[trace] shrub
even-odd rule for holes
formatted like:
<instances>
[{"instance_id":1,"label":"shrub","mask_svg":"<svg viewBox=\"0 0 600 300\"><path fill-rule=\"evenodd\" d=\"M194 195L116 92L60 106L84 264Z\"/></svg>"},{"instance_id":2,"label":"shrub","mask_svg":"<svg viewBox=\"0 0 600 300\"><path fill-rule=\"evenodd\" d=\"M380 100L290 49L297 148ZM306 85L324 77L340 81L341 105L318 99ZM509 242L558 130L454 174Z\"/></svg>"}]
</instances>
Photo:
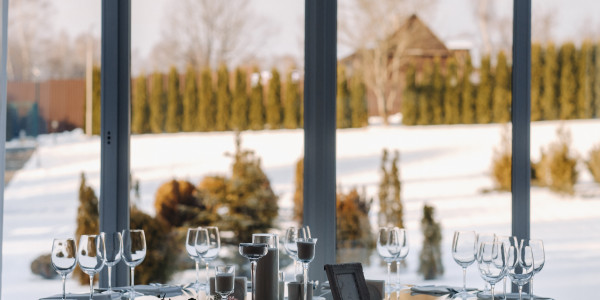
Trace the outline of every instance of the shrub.
<instances>
[{"instance_id":1,"label":"shrub","mask_svg":"<svg viewBox=\"0 0 600 300\"><path fill-rule=\"evenodd\" d=\"M511 191L511 182L512 156L511 141L508 133L508 129L509 128L505 127L502 134L500 147L494 149L494 152L492 162L492 179L497 190L506 191Z\"/></svg>"},{"instance_id":2,"label":"shrub","mask_svg":"<svg viewBox=\"0 0 600 300\"><path fill-rule=\"evenodd\" d=\"M87 185L85 176L82 172L81 177L81 181L79 191L79 204L77 216L77 226L75 234L75 242L78 243L82 234L99 234L99 214L98 199L93 189ZM77 265L73 272L73 277L77 279L82 284L89 284L89 275L85 274Z\"/></svg>"},{"instance_id":3,"label":"shrub","mask_svg":"<svg viewBox=\"0 0 600 300\"><path fill-rule=\"evenodd\" d=\"M336 196L336 246L337 252L346 255L353 253L346 253L345 249L365 249L370 250L374 248L375 242L368 216L373 199L367 199L365 192L359 193L355 187L346 194L338 192ZM369 256L356 257L356 254L351 260L359 260Z\"/></svg>"},{"instance_id":4,"label":"shrub","mask_svg":"<svg viewBox=\"0 0 600 300\"><path fill-rule=\"evenodd\" d=\"M395 226L403 228L403 207L401 199L401 190L400 171L398 166L400 158L400 155L398 151L394 151L394 157L390 163L389 171L387 166L388 162L388 153L387 149L383 149L381 164L380 168L382 175L378 192L380 209L379 222L381 226Z\"/></svg>"},{"instance_id":5,"label":"shrub","mask_svg":"<svg viewBox=\"0 0 600 300\"><path fill-rule=\"evenodd\" d=\"M590 157L586 164L595 181L600 184L600 145L597 145L591 150L589 155Z\"/></svg>"},{"instance_id":6,"label":"shrub","mask_svg":"<svg viewBox=\"0 0 600 300\"><path fill-rule=\"evenodd\" d=\"M531 173L532 185L534 185L542 187L549 186L550 180L550 172L549 167L548 154L542 150L540 150L541 154L539 162L532 162L531 165L532 172Z\"/></svg>"},{"instance_id":7,"label":"shrub","mask_svg":"<svg viewBox=\"0 0 600 300\"><path fill-rule=\"evenodd\" d=\"M55 278L58 274L53 268L51 262L51 254L44 254L39 256L32 262L30 267L33 274L39 275L46 279L51 279Z\"/></svg>"},{"instance_id":8,"label":"shrub","mask_svg":"<svg viewBox=\"0 0 600 300\"><path fill-rule=\"evenodd\" d=\"M155 202L156 217L172 226L179 227L192 221L203 207L196 197L197 193L196 187L191 182L172 180L160 186L156 193Z\"/></svg>"},{"instance_id":9,"label":"shrub","mask_svg":"<svg viewBox=\"0 0 600 300\"><path fill-rule=\"evenodd\" d=\"M441 242L442 238L440 224L434 220L434 208L424 204L423 211L423 217L421 221L421 230L423 234L423 246L420 255L420 263L418 272L423 275L426 280L434 279L443 274L444 272L441 255Z\"/></svg>"},{"instance_id":10,"label":"shrub","mask_svg":"<svg viewBox=\"0 0 600 300\"><path fill-rule=\"evenodd\" d=\"M571 151L570 148L571 137L570 132L563 130L565 129L561 127L557 130L558 140L550 145L548 153L548 165L550 177L550 189L558 193L572 195L574 194L574 186L578 177L578 172L576 167L578 159Z\"/></svg>"}]
</instances>

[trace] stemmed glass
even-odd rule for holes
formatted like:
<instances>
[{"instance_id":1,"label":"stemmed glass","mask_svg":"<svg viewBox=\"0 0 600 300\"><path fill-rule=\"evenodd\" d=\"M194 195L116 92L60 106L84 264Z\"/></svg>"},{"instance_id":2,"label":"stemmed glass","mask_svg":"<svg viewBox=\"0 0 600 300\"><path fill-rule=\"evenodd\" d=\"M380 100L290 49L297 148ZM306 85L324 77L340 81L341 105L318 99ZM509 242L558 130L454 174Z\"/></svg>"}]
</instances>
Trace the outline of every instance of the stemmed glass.
<instances>
[{"instance_id":1,"label":"stemmed glass","mask_svg":"<svg viewBox=\"0 0 600 300\"><path fill-rule=\"evenodd\" d=\"M511 280L514 284L518 285L519 291L519 300L522 300L522 287L530 280L533 275L534 269L534 259L531 247L529 246L524 246L524 242L522 239L518 248L513 246L510 247L508 253L508 275Z\"/></svg>"},{"instance_id":2,"label":"stemmed glass","mask_svg":"<svg viewBox=\"0 0 600 300\"><path fill-rule=\"evenodd\" d=\"M286 231L285 236L283 240L284 248L288 254L294 261L294 279L297 272L298 259L297 254L297 250L298 252L296 241L299 239L306 239L311 238L310 230L308 226L304 226L299 228L293 227L289 227Z\"/></svg>"},{"instance_id":3,"label":"stemmed glass","mask_svg":"<svg viewBox=\"0 0 600 300\"><path fill-rule=\"evenodd\" d=\"M545 262L545 258L544 245L542 240L529 240L529 246L531 247L534 261L534 272L530 281L530 298L535 299L533 292L533 277L542 270Z\"/></svg>"},{"instance_id":4,"label":"stemmed glass","mask_svg":"<svg viewBox=\"0 0 600 300\"><path fill-rule=\"evenodd\" d=\"M66 298L65 286L66 280L66 276L73 271L77 263L77 249L75 241L73 238L59 239L54 238L53 243L51 257L52 266L57 273L61 276L62 280L62 299L65 300Z\"/></svg>"},{"instance_id":5,"label":"stemmed glass","mask_svg":"<svg viewBox=\"0 0 600 300\"><path fill-rule=\"evenodd\" d=\"M193 288L198 292L201 285L199 281L199 265L202 259L198 253L196 247L197 235L203 235L204 240L208 241L208 233L206 229L198 227L199 228L189 228L187 232L186 243L185 247L189 257L195 261L196 275L196 281L193 285Z\"/></svg>"},{"instance_id":6,"label":"stemmed glass","mask_svg":"<svg viewBox=\"0 0 600 300\"><path fill-rule=\"evenodd\" d=\"M391 266L401 249L400 242L399 231L396 231L389 227L379 228L377 243L377 249L378 253L383 260L387 263L387 281L386 285L388 290L391 291Z\"/></svg>"},{"instance_id":7,"label":"stemmed glass","mask_svg":"<svg viewBox=\"0 0 600 300\"><path fill-rule=\"evenodd\" d=\"M507 251L509 250L511 245L512 246L516 247L518 246L517 242L517 238L513 236L497 236L497 241L503 243L504 245L504 250ZM507 276L504 276L503 281L503 291L504 299L506 300L507 295L506 290ZM507 267L508 269L508 265L507 263Z\"/></svg>"},{"instance_id":8,"label":"stemmed glass","mask_svg":"<svg viewBox=\"0 0 600 300\"><path fill-rule=\"evenodd\" d=\"M402 228L394 227L394 230L398 232L398 237L400 244L400 250L396 258L396 275L397 289L399 290L401 289L400 280L400 267L402 260L404 260L407 256L409 252L409 249L408 238L406 230Z\"/></svg>"},{"instance_id":9,"label":"stemmed glass","mask_svg":"<svg viewBox=\"0 0 600 300\"><path fill-rule=\"evenodd\" d=\"M314 259L315 253L315 249L317 238L306 238L302 239L298 239L297 242L298 253L297 251L298 260L303 263L303 270L304 270L303 274L304 296L304 300L307 300L308 276L308 270L310 262Z\"/></svg>"},{"instance_id":10,"label":"stemmed glass","mask_svg":"<svg viewBox=\"0 0 600 300\"><path fill-rule=\"evenodd\" d=\"M263 243L239 243L239 253L250 261L251 265L251 271L252 293L252 300L255 300L255 280L256 280L255 276L257 261L268 253L268 245Z\"/></svg>"},{"instance_id":11,"label":"stemmed glass","mask_svg":"<svg viewBox=\"0 0 600 300\"><path fill-rule=\"evenodd\" d=\"M108 277L108 294L112 293L112 286L111 275L112 267L116 265L122 258L123 244L122 236L120 232L116 232L108 233L102 232L100 235L105 246L106 254L104 258L104 262L107 267Z\"/></svg>"},{"instance_id":12,"label":"stemmed glass","mask_svg":"<svg viewBox=\"0 0 600 300\"><path fill-rule=\"evenodd\" d=\"M483 242L492 242L496 241L496 235L493 233L477 233L476 236L476 246L475 251L477 252ZM490 290L488 286L488 283L486 281L483 291L479 294L482 296L489 296L490 294Z\"/></svg>"},{"instance_id":13,"label":"stemmed glass","mask_svg":"<svg viewBox=\"0 0 600 300\"><path fill-rule=\"evenodd\" d=\"M452 256L456 263L460 265L463 269L463 289L454 297L464 297L469 295L466 289L466 273L467 267L475 261L475 257L476 235L474 231L456 231L454 234L452 248Z\"/></svg>"},{"instance_id":14,"label":"stemmed glass","mask_svg":"<svg viewBox=\"0 0 600 300\"><path fill-rule=\"evenodd\" d=\"M207 240L203 240L204 236L201 234L197 234L196 245L196 249L198 256L200 256L206 265L206 279L205 286L208 291L209 283L208 284L209 276L209 266L210 262L217 258L220 250L220 237L218 227L209 226L207 227L201 227L206 230L207 234L206 236ZM200 246L197 244L200 243Z\"/></svg>"},{"instance_id":15,"label":"stemmed glass","mask_svg":"<svg viewBox=\"0 0 600 300\"><path fill-rule=\"evenodd\" d=\"M104 261L106 254L104 242L100 235L81 235L78 250L78 259L80 267L84 273L88 274L90 278L90 300L93 299L93 281L94 275L100 271L104 266Z\"/></svg>"},{"instance_id":16,"label":"stemmed glass","mask_svg":"<svg viewBox=\"0 0 600 300\"><path fill-rule=\"evenodd\" d=\"M482 242L477 254L477 261L480 274L483 279L491 285L491 299L494 299L494 285L498 282L506 275L507 267L506 269L507 263L506 253L503 242Z\"/></svg>"},{"instance_id":17,"label":"stemmed glass","mask_svg":"<svg viewBox=\"0 0 600 300\"><path fill-rule=\"evenodd\" d=\"M146 241L144 231L140 229L133 229L129 230L123 230L122 234L123 242L123 259L126 264L130 267L131 271L131 286L130 297L134 298L136 295L134 287L134 268L138 265L142 263L146 255Z\"/></svg>"},{"instance_id":18,"label":"stemmed glass","mask_svg":"<svg viewBox=\"0 0 600 300\"><path fill-rule=\"evenodd\" d=\"M234 285L235 267L232 265L220 265L215 267L215 292L220 295L220 299L227 299L230 294L234 292Z\"/></svg>"}]
</instances>

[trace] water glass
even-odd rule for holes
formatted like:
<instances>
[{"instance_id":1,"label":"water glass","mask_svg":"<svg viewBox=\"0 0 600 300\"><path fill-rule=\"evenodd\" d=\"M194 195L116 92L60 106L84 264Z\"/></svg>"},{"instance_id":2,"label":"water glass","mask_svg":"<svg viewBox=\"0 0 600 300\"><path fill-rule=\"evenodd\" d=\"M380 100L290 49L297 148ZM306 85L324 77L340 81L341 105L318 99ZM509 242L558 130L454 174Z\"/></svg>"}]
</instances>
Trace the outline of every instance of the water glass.
<instances>
[{"instance_id":1,"label":"water glass","mask_svg":"<svg viewBox=\"0 0 600 300\"><path fill-rule=\"evenodd\" d=\"M235 267L232 265L220 265L215 267L215 292L220 295L220 299L226 299L234 291L235 271Z\"/></svg>"},{"instance_id":2,"label":"water glass","mask_svg":"<svg viewBox=\"0 0 600 300\"><path fill-rule=\"evenodd\" d=\"M66 276L73 271L77 263L77 249L76 244L74 238L57 239L56 237L53 241L51 256L51 260L52 266L57 273L61 276L62 280L62 299L65 300L66 298L65 286L66 280Z\"/></svg>"},{"instance_id":3,"label":"water glass","mask_svg":"<svg viewBox=\"0 0 600 300\"><path fill-rule=\"evenodd\" d=\"M466 270L468 266L472 264L475 260L476 256L476 235L474 231L456 231L453 236L452 251L452 256L456 263L460 265L463 269L463 287L461 291L456 295L460 297L469 295L466 289Z\"/></svg>"},{"instance_id":4,"label":"water glass","mask_svg":"<svg viewBox=\"0 0 600 300\"><path fill-rule=\"evenodd\" d=\"M106 256L106 252L104 242L100 235L81 235L78 250L78 257L79 265L83 272L89 275L90 279L90 300L93 299L93 279L95 274L99 272L104 266L104 261Z\"/></svg>"}]
</instances>

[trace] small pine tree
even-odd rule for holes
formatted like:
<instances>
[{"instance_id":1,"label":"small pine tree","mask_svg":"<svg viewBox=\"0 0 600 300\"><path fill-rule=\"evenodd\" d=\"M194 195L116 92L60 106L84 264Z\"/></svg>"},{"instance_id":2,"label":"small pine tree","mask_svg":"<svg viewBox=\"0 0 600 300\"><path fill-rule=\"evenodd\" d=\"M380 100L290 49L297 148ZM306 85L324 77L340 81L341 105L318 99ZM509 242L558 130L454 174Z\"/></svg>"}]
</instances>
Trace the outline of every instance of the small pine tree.
<instances>
[{"instance_id":1,"label":"small pine tree","mask_svg":"<svg viewBox=\"0 0 600 300\"><path fill-rule=\"evenodd\" d=\"M277 129L281 127L282 116L281 93L281 81L279 73L274 67L271 72L271 78L269 81L267 97L266 102L266 122L270 130L271 129Z\"/></svg>"},{"instance_id":2,"label":"small pine tree","mask_svg":"<svg viewBox=\"0 0 600 300\"><path fill-rule=\"evenodd\" d=\"M492 105L494 92L494 88L493 79L491 71L491 62L489 55L485 55L487 56L482 57L480 71L480 81L477 90L476 113L476 119L477 123L481 123L483 124L492 122Z\"/></svg>"},{"instance_id":3,"label":"small pine tree","mask_svg":"<svg viewBox=\"0 0 600 300\"><path fill-rule=\"evenodd\" d=\"M392 194L392 200L390 209L387 217L388 223L400 228L404 228L403 219L403 207L401 199L401 190L400 171L399 166L400 158L400 154L397 149L394 153L394 157L391 163L390 172L389 171L390 179L390 190Z\"/></svg>"},{"instance_id":4,"label":"small pine tree","mask_svg":"<svg viewBox=\"0 0 600 300\"><path fill-rule=\"evenodd\" d=\"M338 64L337 73L337 82L336 105L336 122L337 128L346 128L350 127L348 116L350 115L349 110L349 99L348 82L346 76L346 72L345 68L343 64Z\"/></svg>"},{"instance_id":5,"label":"small pine tree","mask_svg":"<svg viewBox=\"0 0 600 300\"><path fill-rule=\"evenodd\" d=\"M402 103L402 121L404 125L416 125L418 112L417 99L416 71L414 64L410 63L407 67L405 74L405 86L404 95Z\"/></svg>"},{"instance_id":6,"label":"small pine tree","mask_svg":"<svg viewBox=\"0 0 600 300\"><path fill-rule=\"evenodd\" d=\"M448 63L445 86L444 101L444 124L456 124L460 123L460 99L458 83L458 69L457 62L455 57L449 57Z\"/></svg>"},{"instance_id":7,"label":"small pine tree","mask_svg":"<svg viewBox=\"0 0 600 300\"><path fill-rule=\"evenodd\" d=\"M92 70L92 82L93 80L92 87L92 135L100 135L101 127L101 70L99 66L94 66Z\"/></svg>"},{"instance_id":8,"label":"small pine tree","mask_svg":"<svg viewBox=\"0 0 600 300\"><path fill-rule=\"evenodd\" d=\"M181 131L181 126L182 106L180 93L179 80L179 73L175 66L171 67L168 75L167 94L167 112L165 122L165 128L166 132L172 133Z\"/></svg>"},{"instance_id":9,"label":"small pine tree","mask_svg":"<svg viewBox=\"0 0 600 300\"><path fill-rule=\"evenodd\" d=\"M493 112L493 121L499 123L505 123L510 121L511 117L511 91L510 84L511 80L510 75L510 70L507 62L507 58L504 51L500 51L497 57L497 61L494 78L493 104L492 108Z\"/></svg>"},{"instance_id":10,"label":"small pine tree","mask_svg":"<svg viewBox=\"0 0 600 300\"><path fill-rule=\"evenodd\" d=\"M509 133L508 127L504 127L502 132L501 143L500 147L494 149L492 164L492 179L494 183L497 190L504 191L511 191L512 179L511 175L512 169L512 148L511 139Z\"/></svg>"},{"instance_id":11,"label":"small pine tree","mask_svg":"<svg viewBox=\"0 0 600 300\"><path fill-rule=\"evenodd\" d=\"M132 133L138 133L136 134L146 133L150 131L149 124L149 109L147 87L147 80L146 76L142 73L136 78L135 83L135 88L132 103L132 114L131 129Z\"/></svg>"},{"instance_id":12,"label":"small pine tree","mask_svg":"<svg viewBox=\"0 0 600 300\"><path fill-rule=\"evenodd\" d=\"M198 91L198 110L197 123L199 131L209 131L213 130L215 125L216 105L216 101L215 96L213 91L213 87L212 72L210 68L206 68L201 72L200 85Z\"/></svg>"},{"instance_id":13,"label":"small pine tree","mask_svg":"<svg viewBox=\"0 0 600 300\"><path fill-rule=\"evenodd\" d=\"M351 77L349 81L350 83L350 100L351 120L352 127L356 128L360 127L364 127L368 125L368 111L367 104L365 87L359 74L356 74L357 70ZM416 101L412 104L416 105Z\"/></svg>"},{"instance_id":14,"label":"small pine tree","mask_svg":"<svg viewBox=\"0 0 600 300\"><path fill-rule=\"evenodd\" d=\"M576 156L570 150L571 137L570 132L561 127L559 127L557 131L558 140L550 145L548 153L548 159L550 175L550 189L558 193L572 195L574 194L574 186L578 178L577 164L578 160Z\"/></svg>"},{"instance_id":15,"label":"small pine tree","mask_svg":"<svg viewBox=\"0 0 600 300\"><path fill-rule=\"evenodd\" d=\"M418 88L418 112L417 125L428 125L432 124L433 118L432 106L431 102L433 91L433 67L431 61L426 61L423 72L421 81Z\"/></svg>"},{"instance_id":16,"label":"small pine tree","mask_svg":"<svg viewBox=\"0 0 600 300\"><path fill-rule=\"evenodd\" d=\"M559 52L560 62L560 75L559 94L560 114L559 116L561 120L572 119L576 118L577 88L577 80L576 76L577 72L576 63L576 54L575 45L569 42L562 45Z\"/></svg>"},{"instance_id":17,"label":"small pine tree","mask_svg":"<svg viewBox=\"0 0 600 300\"><path fill-rule=\"evenodd\" d=\"M544 58L541 44L537 43L533 43L531 47L531 106L531 121L537 121L542 120L542 102L543 88L544 76L543 72L544 66Z\"/></svg>"},{"instance_id":18,"label":"small pine tree","mask_svg":"<svg viewBox=\"0 0 600 300\"><path fill-rule=\"evenodd\" d=\"M467 55L464 68L463 69L463 73L461 78L461 82L460 86L461 90L460 94L461 96L461 117L462 123L467 124L473 124L475 121L475 97L473 85L470 78L473 71L470 55Z\"/></svg>"},{"instance_id":19,"label":"small pine tree","mask_svg":"<svg viewBox=\"0 0 600 300\"><path fill-rule=\"evenodd\" d=\"M594 45L593 58L593 75L594 73L593 80L593 105L594 117L600 118L600 41Z\"/></svg>"},{"instance_id":20,"label":"small pine tree","mask_svg":"<svg viewBox=\"0 0 600 300\"><path fill-rule=\"evenodd\" d=\"M253 84L251 91L249 107L249 125L250 129L255 130L259 130L263 129L265 122L264 92L261 77L259 72L257 70L253 73L257 75Z\"/></svg>"},{"instance_id":21,"label":"small pine tree","mask_svg":"<svg viewBox=\"0 0 600 300\"><path fill-rule=\"evenodd\" d=\"M231 94L229 84L229 72L226 65L222 64L219 68L217 75L217 108L215 124L215 129L219 131L224 131L229 129L230 118L231 100Z\"/></svg>"},{"instance_id":22,"label":"small pine tree","mask_svg":"<svg viewBox=\"0 0 600 300\"><path fill-rule=\"evenodd\" d=\"M424 276L424 280L431 280L443 275L444 271L442 260L441 245L442 236L441 233L441 227L439 223L434 220L434 209L432 206L424 205L423 212L423 217L421 220L421 230L423 234L423 244L419 258L420 262L419 267L419 273Z\"/></svg>"},{"instance_id":23,"label":"small pine tree","mask_svg":"<svg viewBox=\"0 0 600 300\"><path fill-rule=\"evenodd\" d=\"M444 117L443 113L444 109L444 97L445 84L441 68L441 61L439 57L435 57L434 60L433 70L430 103L431 101L432 124L440 124L444 123Z\"/></svg>"},{"instance_id":24,"label":"small pine tree","mask_svg":"<svg viewBox=\"0 0 600 300\"><path fill-rule=\"evenodd\" d=\"M295 175L295 190L293 198L294 206L293 215L295 221L301 223L303 219L303 179L304 163L304 159L302 158L296 162Z\"/></svg>"},{"instance_id":25,"label":"small pine tree","mask_svg":"<svg viewBox=\"0 0 600 300\"><path fill-rule=\"evenodd\" d=\"M381 177L379 185L378 194L380 211L379 220L379 226L387 226L388 224L387 216L386 212L390 210L390 206L388 202L389 198L390 185L390 175L387 169L388 155L388 150L383 148L381 163L380 167Z\"/></svg>"},{"instance_id":26,"label":"small pine tree","mask_svg":"<svg viewBox=\"0 0 600 300\"><path fill-rule=\"evenodd\" d=\"M196 71L194 67L190 65L187 68L185 75L185 87L182 102L182 114L183 112L182 129L185 132L192 132L197 128L196 123L198 106L197 89L197 78Z\"/></svg>"},{"instance_id":27,"label":"small pine tree","mask_svg":"<svg viewBox=\"0 0 600 300\"><path fill-rule=\"evenodd\" d=\"M248 127L248 96L247 85L246 83L247 79L246 72L240 68L236 68L234 77L235 85L233 93L233 99L231 109L231 121L230 127L235 130L246 130Z\"/></svg>"},{"instance_id":28,"label":"small pine tree","mask_svg":"<svg viewBox=\"0 0 600 300\"><path fill-rule=\"evenodd\" d=\"M600 183L600 145L597 145L591 149L589 155L589 159L586 163L587 166L594 179L597 183Z\"/></svg>"},{"instance_id":29,"label":"small pine tree","mask_svg":"<svg viewBox=\"0 0 600 300\"><path fill-rule=\"evenodd\" d=\"M362 248L371 249L375 246L375 242L368 216L369 214L371 203L364 194L361 195L354 187L348 194L338 191L336 197L336 248L338 252L343 249L349 249Z\"/></svg>"},{"instance_id":30,"label":"small pine tree","mask_svg":"<svg viewBox=\"0 0 600 300\"><path fill-rule=\"evenodd\" d=\"M287 76L285 88L284 107L284 127L290 129L294 129L299 127L300 109L300 94L298 82L293 77L293 71L290 71Z\"/></svg>"},{"instance_id":31,"label":"small pine tree","mask_svg":"<svg viewBox=\"0 0 600 300\"><path fill-rule=\"evenodd\" d=\"M150 129L152 133L162 133L164 129L165 114L166 102L163 85L164 85L163 74L157 71L152 74L151 79L150 104L149 102L150 122Z\"/></svg>"},{"instance_id":32,"label":"small pine tree","mask_svg":"<svg viewBox=\"0 0 600 300\"><path fill-rule=\"evenodd\" d=\"M546 47L544 54L543 81L544 88L542 94L541 104L542 112L542 116L544 120L554 120L558 118L559 114L558 92L559 76L560 75L558 63L558 59L555 47L553 43L549 43Z\"/></svg>"},{"instance_id":33,"label":"small pine tree","mask_svg":"<svg viewBox=\"0 0 600 300\"><path fill-rule=\"evenodd\" d=\"M586 40L582 44L581 48L578 54L577 78L578 88L577 101L576 105L577 117L580 119L592 118L592 81L591 83L593 66L592 57L592 45L590 41Z\"/></svg>"},{"instance_id":34,"label":"small pine tree","mask_svg":"<svg viewBox=\"0 0 600 300\"><path fill-rule=\"evenodd\" d=\"M75 242L79 243L81 235L88 234L99 234L99 204L98 199L93 189L87 185L85 174L80 174L80 183L78 196L79 202L79 206L77 210L77 217L76 221L77 225L75 233ZM82 284L89 283L89 275L85 274L78 266L74 271L74 277Z\"/></svg>"}]
</instances>

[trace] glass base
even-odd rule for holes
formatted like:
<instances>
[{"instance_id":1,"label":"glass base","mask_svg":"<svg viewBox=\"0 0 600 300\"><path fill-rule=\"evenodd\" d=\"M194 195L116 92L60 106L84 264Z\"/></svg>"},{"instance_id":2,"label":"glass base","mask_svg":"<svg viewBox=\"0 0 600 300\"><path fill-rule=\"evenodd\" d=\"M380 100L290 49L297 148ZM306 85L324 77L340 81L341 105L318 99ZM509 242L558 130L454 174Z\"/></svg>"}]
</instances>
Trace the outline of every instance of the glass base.
<instances>
[{"instance_id":1,"label":"glass base","mask_svg":"<svg viewBox=\"0 0 600 300\"><path fill-rule=\"evenodd\" d=\"M465 299L463 300L470 299L477 299L477 296L467 291L461 291L461 292L454 294L451 299Z\"/></svg>"},{"instance_id":2,"label":"glass base","mask_svg":"<svg viewBox=\"0 0 600 300\"><path fill-rule=\"evenodd\" d=\"M126 292L121 296L130 299L135 299L137 297L146 296L143 294L138 292L134 292L130 290Z\"/></svg>"}]
</instances>

